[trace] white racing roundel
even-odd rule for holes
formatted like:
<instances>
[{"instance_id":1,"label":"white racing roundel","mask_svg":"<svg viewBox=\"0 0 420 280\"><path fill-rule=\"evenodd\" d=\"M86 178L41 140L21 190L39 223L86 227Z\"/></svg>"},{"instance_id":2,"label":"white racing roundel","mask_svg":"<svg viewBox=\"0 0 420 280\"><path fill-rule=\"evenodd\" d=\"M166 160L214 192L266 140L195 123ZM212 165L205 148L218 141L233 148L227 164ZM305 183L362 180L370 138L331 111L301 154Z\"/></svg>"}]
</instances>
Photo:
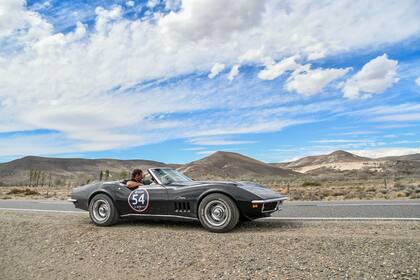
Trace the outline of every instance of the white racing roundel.
<instances>
[{"instance_id":1,"label":"white racing roundel","mask_svg":"<svg viewBox=\"0 0 420 280\"><path fill-rule=\"evenodd\" d=\"M149 194L147 190L143 188L139 188L131 192L128 198L128 202L131 208L135 211L139 212L143 212L148 209L149 203Z\"/></svg>"}]
</instances>

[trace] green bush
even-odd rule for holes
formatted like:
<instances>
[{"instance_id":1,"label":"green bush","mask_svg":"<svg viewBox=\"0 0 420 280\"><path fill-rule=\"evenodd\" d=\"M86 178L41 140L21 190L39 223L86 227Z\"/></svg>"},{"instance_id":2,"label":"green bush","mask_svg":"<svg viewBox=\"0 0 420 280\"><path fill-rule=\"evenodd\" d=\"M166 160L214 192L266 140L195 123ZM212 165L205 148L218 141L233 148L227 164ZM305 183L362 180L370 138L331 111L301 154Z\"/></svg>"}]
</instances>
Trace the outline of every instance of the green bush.
<instances>
[{"instance_id":1,"label":"green bush","mask_svg":"<svg viewBox=\"0 0 420 280\"><path fill-rule=\"evenodd\" d=\"M303 187L314 186L321 186L321 183L313 181L305 181L302 185Z\"/></svg>"}]
</instances>

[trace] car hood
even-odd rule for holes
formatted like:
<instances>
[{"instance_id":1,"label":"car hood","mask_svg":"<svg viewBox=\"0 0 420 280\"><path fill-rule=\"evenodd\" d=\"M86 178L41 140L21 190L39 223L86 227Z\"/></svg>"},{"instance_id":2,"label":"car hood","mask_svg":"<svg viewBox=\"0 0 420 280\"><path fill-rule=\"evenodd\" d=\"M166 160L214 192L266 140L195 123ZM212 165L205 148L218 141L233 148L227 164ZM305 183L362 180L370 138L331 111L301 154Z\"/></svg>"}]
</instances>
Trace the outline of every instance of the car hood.
<instances>
[{"instance_id":1,"label":"car hood","mask_svg":"<svg viewBox=\"0 0 420 280\"><path fill-rule=\"evenodd\" d=\"M258 184L250 182L234 181L192 181L190 182L175 183L172 185L183 186L200 186L200 187L208 185L209 186L215 186L232 187L236 187L251 193L257 196L261 199L268 199L284 197L281 194L270 189L264 187Z\"/></svg>"}]
</instances>

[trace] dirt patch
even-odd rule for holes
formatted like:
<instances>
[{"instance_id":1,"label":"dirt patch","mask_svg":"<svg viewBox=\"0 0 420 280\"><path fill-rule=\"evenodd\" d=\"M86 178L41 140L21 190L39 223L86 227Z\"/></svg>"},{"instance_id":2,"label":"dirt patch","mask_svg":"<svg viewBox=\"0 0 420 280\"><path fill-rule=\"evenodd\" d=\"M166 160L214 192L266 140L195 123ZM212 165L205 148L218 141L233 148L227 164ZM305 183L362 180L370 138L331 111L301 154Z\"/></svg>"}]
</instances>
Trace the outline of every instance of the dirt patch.
<instances>
[{"instance_id":1,"label":"dirt patch","mask_svg":"<svg viewBox=\"0 0 420 280\"><path fill-rule=\"evenodd\" d=\"M260 221L245 223L232 232L225 234L217 234L206 232L198 223L190 223L151 221L126 221L115 226L107 228L97 227L92 224L86 214L70 214L20 213L9 211L0 211L0 279L186 279L328 279L365 279L418 279L420 254L420 222L296 222Z\"/></svg>"}]
</instances>

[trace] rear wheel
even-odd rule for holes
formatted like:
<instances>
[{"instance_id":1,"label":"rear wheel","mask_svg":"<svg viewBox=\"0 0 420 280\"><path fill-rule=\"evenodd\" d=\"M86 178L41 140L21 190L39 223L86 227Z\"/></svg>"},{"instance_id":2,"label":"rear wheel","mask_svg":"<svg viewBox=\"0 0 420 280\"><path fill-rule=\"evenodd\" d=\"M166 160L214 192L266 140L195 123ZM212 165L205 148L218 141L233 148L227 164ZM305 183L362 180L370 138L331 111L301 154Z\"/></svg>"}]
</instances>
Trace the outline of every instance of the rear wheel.
<instances>
[{"instance_id":1,"label":"rear wheel","mask_svg":"<svg viewBox=\"0 0 420 280\"><path fill-rule=\"evenodd\" d=\"M238 223L240 216L239 211L235 203L232 199L225 195L219 193L215 193L204 197L199 206L199 219L204 228L212 232L227 232L233 229Z\"/></svg>"},{"instance_id":2,"label":"rear wheel","mask_svg":"<svg viewBox=\"0 0 420 280\"><path fill-rule=\"evenodd\" d=\"M114 224L119 220L119 215L117 210L113 202L110 197L104 194L97 194L91 199L89 206L89 214L92 221L95 225L102 226L109 226Z\"/></svg>"}]
</instances>

